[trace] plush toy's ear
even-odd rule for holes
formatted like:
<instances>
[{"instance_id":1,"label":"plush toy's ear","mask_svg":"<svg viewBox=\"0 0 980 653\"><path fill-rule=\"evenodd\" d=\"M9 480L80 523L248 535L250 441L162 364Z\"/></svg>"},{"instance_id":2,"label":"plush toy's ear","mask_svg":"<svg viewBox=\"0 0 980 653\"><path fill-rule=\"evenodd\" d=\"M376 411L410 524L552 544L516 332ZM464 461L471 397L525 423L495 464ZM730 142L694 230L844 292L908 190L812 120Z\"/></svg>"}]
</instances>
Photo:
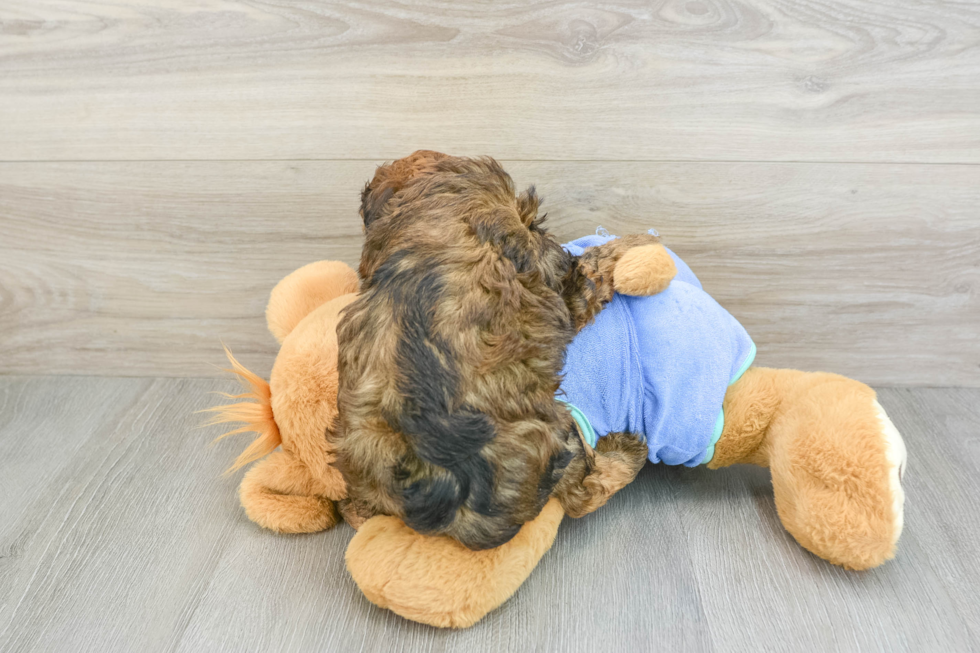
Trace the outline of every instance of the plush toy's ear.
<instances>
[{"instance_id":1,"label":"plush toy's ear","mask_svg":"<svg viewBox=\"0 0 980 653\"><path fill-rule=\"evenodd\" d=\"M301 267L285 277L273 288L266 310L267 327L280 344L302 319L318 307L339 296L358 292L358 278L356 272L345 263L338 261L318 261Z\"/></svg>"},{"instance_id":2,"label":"plush toy's ear","mask_svg":"<svg viewBox=\"0 0 980 653\"><path fill-rule=\"evenodd\" d=\"M497 548L472 551L449 537L418 534L397 518L386 516L372 517L360 527L348 547L346 555L347 568L362 591L371 602L411 620L439 627L465 628L474 624L513 595L551 546L564 513L558 501L553 497L535 519L524 524L516 536Z\"/></svg>"}]
</instances>

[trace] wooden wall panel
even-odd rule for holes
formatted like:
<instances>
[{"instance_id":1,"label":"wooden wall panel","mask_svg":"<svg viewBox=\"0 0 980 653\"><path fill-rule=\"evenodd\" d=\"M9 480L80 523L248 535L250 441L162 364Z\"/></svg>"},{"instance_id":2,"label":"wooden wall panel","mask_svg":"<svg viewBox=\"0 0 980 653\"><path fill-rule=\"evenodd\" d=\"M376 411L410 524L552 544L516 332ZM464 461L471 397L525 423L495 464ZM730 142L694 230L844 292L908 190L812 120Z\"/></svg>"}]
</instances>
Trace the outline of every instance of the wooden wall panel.
<instances>
[{"instance_id":1,"label":"wooden wall panel","mask_svg":"<svg viewBox=\"0 0 980 653\"><path fill-rule=\"evenodd\" d=\"M980 385L980 167L955 165L560 162L504 162L519 184L537 184L553 233L565 240L603 226L617 234L654 228L691 265L711 293L745 324L760 347L759 364L837 371L877 384ZM212 376L222 363L221 342L228 344L248 366L266 374L275 354L274 340L264 329L263 309L270 289L285 273L317 258L357 261L362 236L357 210L359 188L373 171L375 161L299 161L291 162L133 162L0 164L0 372L118 375Z\"/></svg>"},{"instance_id":2,"label":"wooden wall panel","mask_svg":"<svg viewBox=\"0 0 980 653\"><path fill-rule=\"evenodd\" d=\"M442 1L244 2L230 0L136 0L109 3L74 0L6 0L0 8L0 160L375 159L399 157L419 147L524 160L639 160L980 162L980 7L977 3L852 0L620 0L611 3Z\"/></svg>"}]
</instances>

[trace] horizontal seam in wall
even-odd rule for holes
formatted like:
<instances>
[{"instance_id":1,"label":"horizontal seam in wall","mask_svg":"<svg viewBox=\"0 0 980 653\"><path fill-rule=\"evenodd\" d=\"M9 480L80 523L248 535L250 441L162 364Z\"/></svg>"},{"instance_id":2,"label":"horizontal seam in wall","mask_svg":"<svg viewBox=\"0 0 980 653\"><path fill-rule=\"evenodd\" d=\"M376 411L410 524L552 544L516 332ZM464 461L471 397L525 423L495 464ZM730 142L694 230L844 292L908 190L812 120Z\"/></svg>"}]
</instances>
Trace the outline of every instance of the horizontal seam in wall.
<instances>
[{"instance_id":1,"label":"horizontal seam in wall","mask_svg":"<svg viewBox=\"0 0 980 653\"><path fill-rule=\"evenodd\" d=\"M979 166L980 162L885 161L872 161L794 160L738 160L704 159L529 159L497 157L501 162L520 163L576 163L591 164L610 163L685 164L758 164L767 165L776 164L799 165L891 165L934 166ZM65 159L43 160L0 160L0 165L49 164L59 164L82 163L90 164L107 163L218 163L325 162L375 162L391 160L390 156L375 158L264 158L166 159Z\"/></svg>"},{"instance_id":2,"label":"horizontal seam in wall","mask_svg":"<svg viewBox=\"0 0 980 653\"><path fill-rule=\"evenodd\" d=\"M230 375L214 376L178 376L156 375L108 375L86 374L47 374L43 373L31 374L18 373L12 374L7 374L0 372L0 382L7 380L20 380L53 379L63 378L68 379L88 378L99 379L152 379L195 380L226 380L230 382L237 380ZM873 383L871 387L877 389L976 389L980 386L958 385L903 384Z\"/></svg>"}]
</instances>

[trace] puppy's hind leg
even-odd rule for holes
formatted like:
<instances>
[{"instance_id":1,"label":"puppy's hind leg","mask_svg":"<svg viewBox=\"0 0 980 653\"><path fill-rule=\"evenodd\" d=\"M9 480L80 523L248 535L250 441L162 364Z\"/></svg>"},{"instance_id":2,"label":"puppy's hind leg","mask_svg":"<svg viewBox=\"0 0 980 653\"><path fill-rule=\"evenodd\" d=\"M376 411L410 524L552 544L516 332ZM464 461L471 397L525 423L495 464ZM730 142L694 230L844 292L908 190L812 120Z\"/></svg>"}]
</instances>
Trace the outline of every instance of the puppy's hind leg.
<instances>
[{"instance_id":1,"label":"puppy's hind leg","mask_svg":"<svg viewBox=\"0 0 980 653\"><path fill-rule=\"evenodd\" d=\"M583 451L570 465L553 493L569 516L581 517L597 509L606 503L611 496L633 481L646 462L648 453L647 445L638 435L625 432L613 432L599 439L593 451L583 444Z\"/></svg>"}]
</instances>

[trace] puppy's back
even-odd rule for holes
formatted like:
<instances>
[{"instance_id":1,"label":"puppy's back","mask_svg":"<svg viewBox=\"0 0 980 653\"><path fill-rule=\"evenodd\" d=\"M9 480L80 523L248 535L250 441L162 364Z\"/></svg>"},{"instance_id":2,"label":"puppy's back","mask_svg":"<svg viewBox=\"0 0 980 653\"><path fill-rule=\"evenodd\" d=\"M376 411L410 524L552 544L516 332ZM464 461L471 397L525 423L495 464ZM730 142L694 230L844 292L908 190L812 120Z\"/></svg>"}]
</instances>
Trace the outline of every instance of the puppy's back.
<instances>
[{"instance_id":1,"label":"puppy's back","mask_svg":"<svg viewBox=\"0 0 980 653\"><path fill-rule=\"evenodd\" d=\"M340 326L339 461L354 499L367 511L398 515L419 532L449 534L471 548L495 547L511 538L522 524L540 511L578 444L569 416L554 403L564 351L574 332L570 316L557 288L568 267L568 257L535 221L537 204L532 191L516 198L510 179L493 160L446 158L424 162L392 185L390 171L380 171L365 191L367 236L361 265L362 295L348 309Z\"/></svg>"}]
</instances>

